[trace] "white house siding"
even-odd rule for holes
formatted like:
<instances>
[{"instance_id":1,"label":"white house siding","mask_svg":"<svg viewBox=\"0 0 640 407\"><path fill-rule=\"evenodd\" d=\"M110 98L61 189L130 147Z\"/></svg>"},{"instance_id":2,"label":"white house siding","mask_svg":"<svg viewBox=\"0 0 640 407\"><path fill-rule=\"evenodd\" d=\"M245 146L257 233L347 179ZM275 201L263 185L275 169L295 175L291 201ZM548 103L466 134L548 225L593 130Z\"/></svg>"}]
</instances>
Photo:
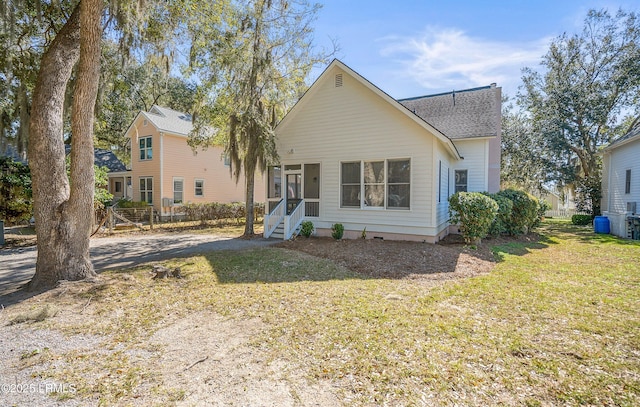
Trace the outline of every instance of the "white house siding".
<instances>
[{"instance_id":1,"label":"white house siding","mask_svg":"<svg viewBox=\"0 0 640 407\"><path fill-rule=\"evenodd\" d=\"M451 159L449 154L444 149L441 144L437 143L434 138L434 142L436 145L436 157L434 161L434 173L436 184L439 177L440 167L440 162L441 164L440 191L435 190L434 201L436 204L436 213L435 224L439 232L447 228L448 227L449 213L449 205L448 198L454 193L455 187L453 180L454 180L454 174L451 168Z\"/></svg>"},{"instance_id":2,"label":"white house siding","mask_svg":"<svg viewBox=\"0 0 640 407\"><path fill-rule=\"evenodd\" d=\"M333 223L343 223L349 237L357 237L366 226L368 237L374 237L378 234L398 234L420 236L435 236L439 231L433 221L434 209L433 136L395 107L336 66L321 78L278 128L277 148L283 165L321 162L321 198L320 217L313 220L317 229L329 229ZM345 161L398 159L407 158L411 160L411 194L409 210L354 209L340 208L340 163ZM342 74L342 86L336 87L335 74Z\"/></svg>"},{"instance_id":3,"label":"white house siding","mask_svg":"<svg viewBox=\"0 0 640 407\"><path fill-rule=\"evenodd\" d=\"M634 138L636 139L609 150L605 151L603 164L603 200L602 204L603 214L609 218L611 223L611 233L623 237L627 236L626 230L627 202L636 202L636 213L640 212L640 138ZM625 193L625 179L627 170L631 170L631 186L629 195Z\"/></svg>"},{"instance_id":4,"label":"white house siding","mask_svg":"<svg viewBox=\"0 0 640 407\"><path fill-rule=\"evenodd\" d=\"M455 139L454 143L463 159L454 164L454 170L468 170L468 181L467 192L483 192L488 191L489 187L488 182L488 167L489 139L475 139Z\"/></svg>"}]
</instances>

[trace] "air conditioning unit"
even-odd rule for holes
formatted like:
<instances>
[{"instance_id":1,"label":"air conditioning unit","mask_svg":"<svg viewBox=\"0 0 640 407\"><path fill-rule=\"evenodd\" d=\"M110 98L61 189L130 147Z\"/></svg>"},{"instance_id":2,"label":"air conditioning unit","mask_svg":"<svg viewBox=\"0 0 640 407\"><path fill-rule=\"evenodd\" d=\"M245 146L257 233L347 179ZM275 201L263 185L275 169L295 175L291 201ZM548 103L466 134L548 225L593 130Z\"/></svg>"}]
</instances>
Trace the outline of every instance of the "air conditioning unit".
<instances>
[{"instance_id":1,"label":"air conditioning unit","mask_svg":"<svg viewBox=\"0 0 640 407\"><path fill-rule=\"evenodd\" d=\"M637 203L635 202L627 202L626 205L627 205L626 212L629 213L636 214L637 212Z\"/></svg>"},{"instance_id":2,"label":"air conditioning unit","mask_svg":"<svg viewBox=\"0 0 640 407\"><path fill-rule=\"evenodd\" d=\"M174 202L173 199L169 198L163 198L162 201L162 206L165 207L170 207L174 206Z\"/></svg>"}]
</instances>

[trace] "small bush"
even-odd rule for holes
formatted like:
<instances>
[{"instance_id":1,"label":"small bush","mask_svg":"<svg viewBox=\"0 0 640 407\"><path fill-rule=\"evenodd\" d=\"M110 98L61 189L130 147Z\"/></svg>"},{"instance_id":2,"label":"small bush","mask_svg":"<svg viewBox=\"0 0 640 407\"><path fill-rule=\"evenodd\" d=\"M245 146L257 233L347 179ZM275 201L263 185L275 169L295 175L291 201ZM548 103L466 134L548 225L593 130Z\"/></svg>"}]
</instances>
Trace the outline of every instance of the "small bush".
<instances>
[{"instance_id":1,"label":"small bush","mask_svg":"<svg viewBox=\"0 0 640 407\"><path fill-rule=\"evenodd\" d=\"M538 202L537 219L533 227L538 227L545 216L546 212L551 209L551 205L546 201L542 199L541 198Z\"/></svg>"},{"instance_id":2,"label":"small bush","mask_svg":"<svg viewBox=\"0 0 640 407\"><path fill-rule=\"evenodd\" d=\"M513 204L512 213L509 221L507 224L507 232L512 235L526 234L538 223L538 210L539 206L538 201L535 197L523 191L511 189L508 189L498 192L498 195L505 197L511 200Z\"/></svg>"},{"instance_id":3,"label":"small bush","mask_svg":"<svg viewBox=\"0 0 640 407\"><path fill-rule=\"evenodd\" d=\"M342 239L344 232L344 227L341 223L337 223L333 225L332 226L332 237L337 240L338 240Z\"/></svg>"},{"instance_id":4,"label":"small bush","mask_svg":"<svg viewBox=\"0 0 640 407\"><path fill-rule=\"evenodd\" d=\"M305 237L309 237L313 234L314 228L313 222L309 221L303 221L301 224L301 229L300 234Z\"/></svg>"},{"instance_id":5,"label":"small bush","mask_svg":"<svg viewBox=\"0 0 640 407\"><path fill-rule=\"evenodd\" d=\"M487 196L477 192L458 192L451 196L449 200L450 206L449 210L451 223L460 223L460 231L462 235L467 243L478 243L482 238L486 237L495 218L498 211L498 205L494 200Z\"/></svg>"},{"instance_id":6,"label":"small bush","mask_svg":"<svg viewBox=\"0 0 640 407\"><path fill-rule=\"evenodd\" d=\"M498 212L489 230L489 234L493 236L498 236L508 231L508 224L510 221L513 208L513 202L509 199L503 196L496 194L482 193L485 195L494 200L498 205Z\"/></svg>"},{"instance_id":7,"label":"small bush","mask_svg":"<svg viewBox=\"0 0 640 407\"><path fill-rule=\"evenodd\" d=\"M574 214L571 219L572 224L577 225L587 225L591 224L592 220L592 219L591 215L581 214Z\"/></svg>"},{"instance_id":8,"label":"small bush","mask_svg":"<svg viewBox=\"0 0 640 407\"><path fill-rule=\"evenodd\" d=\"M150 205L146 202L138 201L133 201L126 199L120 199L122 200L118 201L117 206L121 208L146 208Z\"/></svg>"}]
</instances>

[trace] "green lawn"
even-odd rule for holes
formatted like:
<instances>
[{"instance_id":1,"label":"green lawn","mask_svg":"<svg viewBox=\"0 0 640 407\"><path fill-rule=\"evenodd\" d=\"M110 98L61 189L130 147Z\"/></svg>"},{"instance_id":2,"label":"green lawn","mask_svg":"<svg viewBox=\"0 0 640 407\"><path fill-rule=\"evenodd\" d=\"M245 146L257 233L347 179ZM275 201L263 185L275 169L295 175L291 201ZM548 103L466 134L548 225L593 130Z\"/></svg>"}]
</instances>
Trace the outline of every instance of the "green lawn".
<instances>
[{"instance_id":1,"label":"green lawn","mask_svg":"<svg viewBox=\"0 0 640 407\"><path fill-rule=\"evenodd\" d=\"M327 261L276 247L243 252L215 252L208 255L167 262L168 267L180 266L185 280L150 281L147 268L108 273L108 282L56 300L59 310L91 303L93 322L60 322L55 317L33 325L60 329L69 334L111 334L112 347L143 348L148 337L163 324L164 314L156 310L170 310L173 318L185 317L200 310L212 310L232 320L261 319L266 327L251 343L270 360L285 360L310 381L331 381L347 405L563 405L640 405L640 242L624 241L563 222L545 222L540 241L533 243L511 243L493 248L499 262L492 273L471 279L434 283L366 278ZM76 355L36 355L62 358L70 364L64 380L76 380L81 390L75 397L99 397L107 404L133 402L122 389L132 389L152 373L122 357L81 366ZM90 385L84 378L93 369L120 371L123 382L116 387ZM163 389L167 392L180 396L180 389ZM81 359L99 359L99 352ZM55 377L60 372L47 372Z\"/></svg>"}]
</instances>

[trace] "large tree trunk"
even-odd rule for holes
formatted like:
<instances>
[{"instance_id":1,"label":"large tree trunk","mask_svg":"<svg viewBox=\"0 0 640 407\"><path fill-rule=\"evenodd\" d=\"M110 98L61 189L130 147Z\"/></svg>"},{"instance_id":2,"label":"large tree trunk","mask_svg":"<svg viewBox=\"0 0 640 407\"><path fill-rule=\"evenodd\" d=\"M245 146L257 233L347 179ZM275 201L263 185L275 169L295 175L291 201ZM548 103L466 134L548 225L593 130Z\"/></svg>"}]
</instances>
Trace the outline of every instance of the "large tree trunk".
<instances>
[{"instance_id":1,"label":"large tree trunk","mask_svg":"<svg viewBox=\"0 0 640 407\"><path fill-rule=\"evenodd\" d=\"M254 197L255 175L255 170L253 171L245 171L245 184L246 188L245 192L246 202L245 208L246 212L246 218L244 236L247 237L252 237L255 235L254 230Z\"/></svg>"},{"instance_id":2,"label":"large tree trunk","mask_svg":"<svg viewBox=\"0 0 640 407\"><path fill-rule=\"evenodd\" d=\"M34 204L38 249L36 272L28 287L33 290L53 286L60 280L78 280L96 276L89 255L89 241L93 217L94 174L93 169L93 113L99 76L100 47L102 31L100 21L103 9L103 0L82 0L43 56L33 97L30 126L29 158L32 175ZM66 174L63 138L63 116L65 92L73 67L78 60L77 80L74 96L72 119L71 187Z\"/></svg>"}]
</instances>

